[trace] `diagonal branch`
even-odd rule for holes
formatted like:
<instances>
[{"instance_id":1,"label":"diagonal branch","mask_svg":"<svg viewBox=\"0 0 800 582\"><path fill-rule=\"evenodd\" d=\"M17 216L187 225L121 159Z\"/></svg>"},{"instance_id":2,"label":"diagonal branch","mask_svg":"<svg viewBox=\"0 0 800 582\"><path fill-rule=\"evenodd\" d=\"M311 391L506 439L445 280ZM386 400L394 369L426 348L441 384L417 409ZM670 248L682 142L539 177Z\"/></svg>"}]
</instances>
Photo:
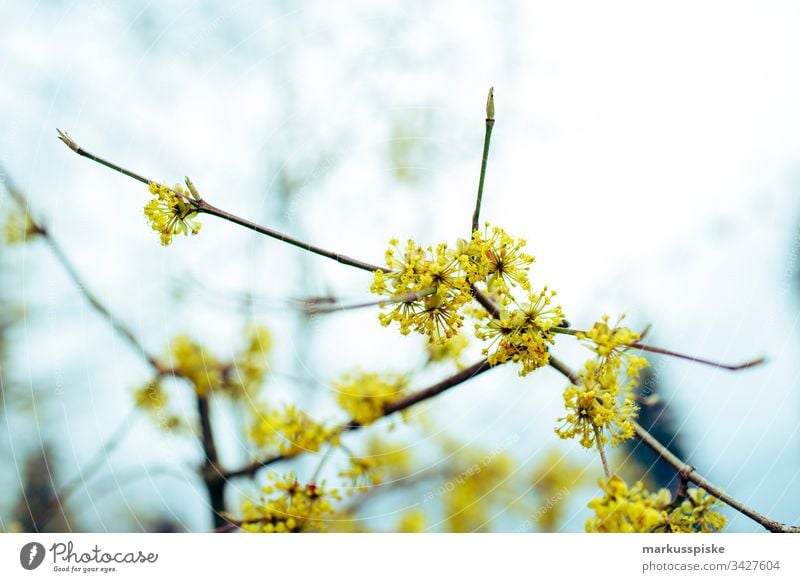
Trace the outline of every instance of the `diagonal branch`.
<instances>
[{"instance_id":1,"label":"diagonal branch","mask_svg":"<svg viewBox=\"0 0 800 582\"><path fill-rule=\"evenodd\" d=\"M310 244L275 230L258 224L212 205L204 200L186 199L193 204L198 212L218 217L256 232L310 252L336 261L340 263L367 271L388 270L384 267L377 266L357 259ZM82 148L64 132L57 130L61 140L77 154L145 184L158 183L154 180L134 172L98 156Z\"/></svg>"},{"instance_id":2,"label":"diagonal branch","mask_svg":"<svg viewBox=\"0 0 800 582\"><path fill-rule=\"evenodd\" d=\"M694 468L676 456L639 424L633 420L634 427L637 437L655 452L661 458L671 465L679 474L684 479L695 484L723 502L772 532L781 533L800 533L800 527L787 525L768 518L728 495L721 489L697 473ZM561 361L551 357L551 366L563 374L574 383L580 378Z\"/></svg>"}]
</instances>

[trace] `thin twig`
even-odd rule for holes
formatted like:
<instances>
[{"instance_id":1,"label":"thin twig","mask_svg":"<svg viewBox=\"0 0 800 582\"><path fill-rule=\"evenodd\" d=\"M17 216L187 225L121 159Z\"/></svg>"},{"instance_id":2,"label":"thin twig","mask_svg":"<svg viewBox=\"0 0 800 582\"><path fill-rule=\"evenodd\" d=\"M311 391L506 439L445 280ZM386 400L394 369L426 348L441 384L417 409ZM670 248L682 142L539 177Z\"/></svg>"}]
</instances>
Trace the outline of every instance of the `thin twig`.
<instances>
[{"instance_id":1,"label":"thin twig","mask_svg":"<svg viewBox=\"0 0 800 582\"><path fill-rule=\"evenodd\" d=\"M479 182L476 204L472 219L472 229L471 234L479 229L479 218L482 202L484 184L489 152L492 132L495 121L494 116L494 107L493 86L489 91L486 108L485 133Z\"/></svg>"},{"instance_id":2,"label":"thin twig","mask_svg":"<svg viewBox=\"0 0 800 582\"><path fill-rule=\"evenodd\" d=\"M401 303L411 303L425 297L434 294L437 290L436 286L420 291L410 292L387 299L367 301L357 303L341 304L338 299L330 297L324 297L320 298L314 297L300 300L295 302L306 314L311 315L327 314L342 311L360 309L370 307L383 306Z\"/></svg>"},{"instance_id":3,"label":"thin twig","mask_svg":"<svg viewBox=\"0 0 800 582\"><path fill-rule=\"evenodd\" d=\"M374 265L305 242L280 232L260 225L214 206L204 200L197 200L183 196L193 204L198 213L203 213L218 217L270 237L310 252L336 261L340 263L367 271L388 270L384 267ZM76 153L113 170L146 184L157 182L98 156L82 148L64 132L57 130L61 140Z\"/></svg>"}]
</instances>

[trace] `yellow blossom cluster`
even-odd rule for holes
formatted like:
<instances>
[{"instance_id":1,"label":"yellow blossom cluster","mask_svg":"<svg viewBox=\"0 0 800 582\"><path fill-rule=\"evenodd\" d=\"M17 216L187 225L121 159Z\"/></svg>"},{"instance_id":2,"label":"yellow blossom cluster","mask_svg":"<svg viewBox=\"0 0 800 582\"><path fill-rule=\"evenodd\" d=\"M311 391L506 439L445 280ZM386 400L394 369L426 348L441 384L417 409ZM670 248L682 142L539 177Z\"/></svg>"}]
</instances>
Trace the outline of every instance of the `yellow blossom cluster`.
<instances>
[{"instance_id":1,"label":"yellow blossom cluster","mask_svg":"<svg viewBox=\"0 0 800 582\"><path fill-rule=\"evenodd\" d=\"M323 444L329 442L336 443L338 436L338 430L334 428L329 428L317 422L305 412L292 405L287 405L282 410L274 409L258 413L256 421L250 430L250 438L257 446L276 449L281 455L289 457L305 452L314 452L319 451Z\"/></svg>"},{"instance_id":2,"label":"yellow blossom cluster","mask_svg":"<svg viewBox=\"0 0 800 582\"><path fill-rule=\"evenodd\" d=\"M465 335L460 333L442 344L428 343L426 347L429 363L434 363L453 362L458 369L462 369L463 365L461 358L462 354L469 344L469 338Z\"/></svg>"},{"instance_id":3,"label":"yellow blossom cluster","mask_svg":"<svg viewBox=\"0 0 800 582\"><path fill-rule=\"evenodd\" d=\"M245 501L242 507L243 516L241 527L243 531L257 533L288 533L324 531L326 527L325 520L335 514L334 502L342 499L336 489L327 489L324 484L300 484L293 472L283 477L270 473L271 484L263 488L264 495L259 502Z\"/></svg>"},{"instance_id":4,"label":"yellow blossom cluster","mask_svg":"<svg viewBox=\"0 0 800 582\"><path fill-rule=\"evenodd\" d=\"M160 234L161 245L166 246L170 244L174 235L179 234L188 235L189 233L196 235L200 231L201 225L196 221L197 209L189 197L190 193L183 189L180 185L176 185L171 189L166 186L151 181L149 185L149 191L154 197L144 206L144 213L150 224L152 229Z\"/></svg>"},{"instance_id":5,"label":"yellow blossom cluster","mask_svg":"<svg viewBox=\"0 0 800 582\"><path fill-rule=\"evenodd\" d=\"M13 211L7 216L4 228L5 241L9 244L15 244L27 242L32 238L44 232L34 221L30 215L24 211Z\"/></svg>"},{"instance_id":6,"label":"yellow blossom cluster","mask_svg":"<svg viewBox=\"0 0 800 582\"><path fill-rule=\"evenodd\" d=\"M609 326L609 316L603 316L589 331L577 333L577 337L595 353L595 358L588 360L580 374L580 385L569 385L563 394L567 415L557 420L563 424L555 429L560 437L566 439L577 437L582 445L587 448L598 447L610 441L613 447L634 436L634 421L638 413L638 408L633 391L641 372L648 364L647 359L630 353L631 345L641 340L641 335L619 325L625 316L621 316L614 327ZM625 381L620 381L624 371Z\"/></svg>"},{"instance_id":7,"label":"yellow blossom cluster","mask_svg":"<svg viewBox=\"0 0 800 582\"><path fill-rule=\"evenodd\" d=\"M272 344L271 335L263 325L250 325L245 332L245 347L229 362L222 362L206 348L187 335L179 335L171 342L167 357L175 374L191 383L199 396L206 395L211 389L227 393L235 398L252 397L257 393L263 383L269 368L267 356Z\"/></svg>"},{"instance_id":8,"label":"yellow blossom cluster","mask_svg":"<svg viewBox=\"0 0 800 582\"><path fill-rule=\"evenodd\" d=\"M168 405L169 401L167 394L160 380L156 379L148 382L134 390L134 400L135 406L149 415L152 419L161 429L169 432L183 428L183 423L179 416L169 411Z\"/></svg>"},{"instance_id":9,"label":"yellow blossom cluster","mask_svg":"<svg viewBox=\"0 0 800 582\"><path fill-rule=\"evenodd\" d=\"M525 238L516 239L507 234L504 230L497 226L491 227L487 222L484 233L474 231L470 243L463 248L464 252L461 256L461 261L469 261L464 267L468 273L470 282L484 281L489 291L508 292L510 286L519 286L525 290L529 289L528 270L534 261L534 257L522 251L526 244Z\"/></svg>"},{"instance_id":10,"label":"yellow blossom cluster","mask_svg":"<svg viewBox=\"0 0 800 582\"><path fill-rule=\"evenodd\" d=\"M529 291L528 270L535 258L524 253L525 239L515 239L498 227L492 227L487 223L485 232L474 231L470 241L459 240L454 249L443 243L433 247L424 248L409 239L403 249L396 238L392 240L385 256L388 270L376 270L371 288L372 293L388 296L378 320L386 327L396 321L403 335L414 331L427 336L430 343L442 345L456 336L464 321L463 308L473 300L473 286L484 282L489 292L507 300L513 286Z\"/></svg>"},{"instance_id":11,"label":"yellow blossom cluster","mask_svg":"<svg viewBox=\"0 0 800 582\"><path fill-rule=\"evenodd\" d=\"M427 526L427 522L425 514L423 511L416 509L412 509L402 514L394 530L398 533L420 533L425 531Z\"/></svg>"},{"instance_id":12,"label":"yellow blossom cluster","mask_svg":"<svg viewBox=\"0 0 800 582\"><path fill-rule=\"evenodd\" d=\"M528 292L527 303L518 303L512 299L503 302L499 318L492 318L485 314L476 325L476 338L490 342L482 349L490 365L501 364L510 361L521 364L520 377L525 375L549 362L548 344L553 344L552 328L561 324L564 317L561 308L551 302L556 293L546 287L540 293Z\"/></svg>"},{"instance_id":13,"label":"yellow blossom cluster","mask_svg":"<svg viewBox=\"0 0 800 582\"><path fill-rule=\"evenodd\" d=\"M615 368L601 365L596 360L588 360L580 374L580 385L569 385L563 395L567 416L558 419L562 424L555 429L559 437L566 439L578 437L581 444L587 448L591 448L597 444L598 435L604 445L608 440L606 430L611 434L611 444L614 446L634 436L634 427L631 421L636 417L637 407L633 393L628 388L623 394Z\"/></svg>"},{"instance_id":14,"label":"yellow blossom cluster","mask_svg":"<svg viewBox=\"0 0 800 582\"><path fill-rule=\"evenodd\" d=\"M519 495L503 484L507 483L514 470L514 462L510 455L498 451L484 452L473 448L469 453L459 455L459 461L465 468L438 488L444 490L443 501L447 529L451 532L487 532L496 513L494 508L496 504L507 510L519 499Z\"/></svg>"},{"instance_id":15,"label":"yellow blossom cluster","mask_svg":"<svg viewBox=\"0 0 800 582\"><path fill-rule=\"evenodd\" d=\"M392 239L385 256L389 272L376 270L371 290L375 294L389 295L391 299L387 302L388 310L379 315L380 324L387 326L394 322L399 324L401 333L405 335L413 330L427 336L432 343L443 343L456 335L463 322L463 316L458 310L471 299L470 288L459 261L459 256L449 250L446 243L425 249L408 239L405 249L401 249L397 239Z\"/></svg>"},{"instance_id":16,"label":"yellow blossom cluster","mask_svg":"<svg viewBox=\"0 0 800 582\"><path fill-rule=\"evenodd\" d=\"M267 357L272 345L272 336L265 326L253 324L246 329L246 344L233 360L231 373L227 375L225 387L236 397L247 397L252 398L260 389L269 370L269 362Z\"/></svg>"},{"instance_id":17,"label":"yellow blossom cluster","mask_svg":"<svg viewBox=\"0 0 800 582\"><path fill-rule=\"evenodd\" d=\"M254 397L263 383L269 368L267 357L271 344L271 337L265 326L253 325L245 330L245 347L228 362L221 361L205 347L186 334L178 335L171 341L163 359L163 370L148 382L134 391L134 398L136 406L154 417L162 428L169 430L177 428L181 425L180 417L167 412L168 396L162 381L169 370L176 377L188 382L198 396L205 397L212 391L238 399Z\"/></svg>"},{"instance_id":18,"label":"yellow blossom cluster","mask_svg":"<svg viewBox=\"0 0 800 582\"><path fill-rule=\"evenodd\" d=\"M584 465L573 462L560 451L551 450L543 459L535 469L532 475L532 483L540 501L540 505L531 516L533 521L542 532L553 532L557 530L562 519L567 499L574 489L582 485L586 480L588 470Z\"/></svg>"},{"instance_id":19,"label":"yellow blossom cluster","mask_svg":"<svg viewBox=\"0 0 800 582\"><path fill-rule=\"evenodd\" d=\"M586 532L646 533L708 533L721 530L725 524L725 517L713 509L719 503L717 499L698 489L690 489L685 500L674 503L670 493L666 488L654 493L646 490L641 482L637 482L633 487L629 487L620 477L612 476L609 480L599 482L605 496L589 501L588 507L596 514L585 522Z\"/></svg>"},{"instance_id":20,"label":"yellow blossom cluster","mask_svg":"<svg viewBox=\"0 0 800 582\"><path fill-rule=\"evenodd\" d=\"M350 414L353 420L362 425L369 425L384 415L385 407L399 400L407 393L408 385L408 379L403 375L357 372L346 374L341 380L333 382L333 387L336 392L339 405Z\"/></svg>"},{"instance_id":21,"label":"yellow blossom cluster","mask_svg":"<svg viewBox=\"0 0 800 582\"><path fill-rule=\"evenodd\" d=\"M213 389L222 385L223 376L222 367L218 361L208 350L185 334L174 338L170 345L168 356L175 374L189 381L194 387L198 395L205 396Z\"/></svg>"},{"instance_id":22,"label":"yellow blossom cluster","mask_svg":"<svg viewBox=\"0 0 800 582\"><path fill-rule=\"evenodd\" d=\"M585 332L578 332L577 338L584 341L584 344L596 353L603 367L608 366L619 369L624 368L632 386L636 386L636 381L642 369L648 365L647 359L630 353L631 345L641 340L641 334L634 332L627 328L620 325L624 318L624 314L619 317L614 327L609 326L609 315L604 315L599 322L594 323L591 329Z\"/></svg>"}]
</instances>

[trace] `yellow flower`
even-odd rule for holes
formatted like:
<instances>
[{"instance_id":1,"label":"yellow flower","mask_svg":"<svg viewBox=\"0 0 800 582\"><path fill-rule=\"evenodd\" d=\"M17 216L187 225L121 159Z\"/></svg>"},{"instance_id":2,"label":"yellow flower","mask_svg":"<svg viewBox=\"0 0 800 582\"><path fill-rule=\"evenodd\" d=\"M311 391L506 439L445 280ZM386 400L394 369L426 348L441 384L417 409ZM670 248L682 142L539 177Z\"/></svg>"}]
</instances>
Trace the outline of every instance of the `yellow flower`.
<instances>
[{"instance_id":1,"label":"yellow flower","mask_svg":"<svg viewBox=\"0 0 800 582\"><path fill-rule=\"evenodd\" d=\"M710 533L721 531L727 522L725 516L713 509L722 503L720 501L703 490L698 488L691 488L687 493L687 497L673 510L663 531L669 533Z\"/></svg>"},{"instance_id":2,"label":"yellow flower","mask_svg":"<svg viewBox=\"0 0 800 582\"><path fill-rule=\"evenodd\" d=\"M484 234L477 230L473 232L472 239L465 249L465 254L471 267L465 266L469 273L471 282L485 281L490 292L496 290L507 293L509 286L519 285L524 290L529 289L528 271L535 258L521 251L527 243L523 238L515 239L509 235L502 229L496 226L489 231L490 224L486 222Z\"/></svg>"},{"instance_id":3,"label":"yellow flower","mask_svg":"<svg viewBox=\"0 0 800 582\"><path fill-rule=\"evenodd\" d=\"M389 443L377 437L373 437L368 444L366 454L362 456L350 456L348 468L340 472L339 476L350 481L353 487L359 490L365 490L368 486L381 484L387 479L400 479L410 471L411 463L411 457L408 446Z\"/></svg>"},{"instance_id":4,"label":"yellow flower","mask_svg":"<svg viewBox=\"0 0 800 582\"><path fill-rule=\"evenodd\" d=\"M152 229L160 234L161 245L168 246L171 242L174 234L195 235L200 231L201 225L194 220L197 215L196 205L190 201L189 194L178 184L172 189L152 181L149 185L149 191L155 197L144 206L144 213L150 223Z\"/></svg>"},{"instance_id":5,"label":"yellow flower","mask_svg":"<svg viewBox=\"0 0 800 582\"><path fill-rule=\"evenodd\" d=\"M353 374L347 374L339 381L333 383L334 390L338 393L338 401L340 406L351 415L353 420L362 425L367 425L382 417L386 406L402 398L406 393L408 386L407 378L400 375L357 372Z\"/></svg>"},{"instance_id":6,"label":"yellow flower","mask_svg":"<svg viewBox=\"0 0 800 582\"><path fill-rule=\"evenodd\" d=\"M169 400L161 382L156 378L139 387L134 390L134 402L137 407L148 414L158 427L168 432L185 428L181 418L169 411L168 406Z\"/></svg>"},{"instance_id":7,"label":"yellow flower","mask_svg":"<svg viewBox=\"0 0 800 582\"><path fill-rule=\"evenodd\" d=\"M648 533L667 522L667 507L671 501L669 493L665 488L655 495L645 490L642 482L637 482L632 489L619 477L613 476L606 481L600 480L600 486L605 495L590 501L588 507L595 512L595 516L586 520L585 528L587 532L620 533Z\"/></svg>"},{"instance_id":8,"label":"yellow flower","mask_svg":"<svg viewBox=\"0 0 800 582\"><path fill-rule=\"evenodd\" d=\"M243 507L242 530L247 532L276 533L319 532L325 529L325 519L335 514L333 502L342 499L336 489L328 489L322 484L311 483L303 485L298 482L293 472L281 478L274 473L269 476L271 484L263 488L264 494L272 496L268 498L262 496L259 502L245 501Z\"/></svg>"},{"instance_id":9,"label":"yellow flower","mask_svg":"<svg viewBox=\"0 0 800 582\"><path fill-rule=\"evenodd\" d=\"M447 362L455 362L457 369L463 369L463 364L460 357L469 344L469 339L463 334L459 334L442 344L427 344L428 361L432 363Z\"/></svg>"},{"instance_id":10,"label":"yellow flower","mask_svg":"<svg viewBox=\"0 0 800 582\"><path fill-rule=\"evenodd\" d=\"M202 346L194 341L187 335L180 335L173 339L168 356L172 363L174 373L192 383L198 395L205 396L208 392L222 385L222 372L221 367L215 357Z\"/></svg>"},{"instance_id":11,"label":"yellow flower","mask_svg":"<svg viewBox=\"0 0 800 582\"><path fill-rule=\"evenodd\" d=\"M426 527L426 520L425 513L420 510L411 510L402 514L395 530L399 533L420 533L425 531Z\"/></svg>"},{"instance_id":12,"label":"yellow flower","mask_svg":"<svg viewBox=\"0 0 800 582\"><path fill-rule=\"evenodd\" d=\"M534 513L533 517L540 530L546 532L556 531L563 515L567 499L573 490L585 482L587 471L585 465L573 462L565 455L557 450L551 450L538 465L532 475L532 483L540 501L539 509Z\"/></svg>"},{"instance_id":13,"label":"yellow flower","mask_svg":"<svg viewBox=\"0 0 800 582\"><path fill-rule=\"evenodd\" d=\"M551 304L555 293L546 287L539 293L528 293L528 303L521 305L512 299L517 308L510 310L506 304L501 309L500 318L491 318L487 312L478 312L481 320L476 326L476 336L482 340L489 340L489 344L482 350L490 365L500 364L510 361L521 364L520 376L526 375L532 371L549 363L548 345L554 342L551 328L560 324L564 317L560 306Z\"/></svg>"},{"instance_id":14,"label":"yellow flower","mask_svg":"<svg viewBox=\"0 0 800 582\"><path fill-rule=\"evenodd\" d=\"M371 289L373 293L390 296L379 318L382 325L387 326L394 322L398 323L401 333L405 335L413 330L427 336L430 342L443 343L455 336L464 321L459 309L471 299L470 287L461 268L459 257L449 251L446 244L440 244L434 249L430 247L424 249L409 239L404 250L400 249L398 241L393 239L385 256L389 272L376 271Z\"/></svg>"},{"instance_id":15,"label":"yellow flower","mask_svg":"<svg viewBox=\"0 0 800 582\"><path fill-rule=\"evenodd\" d=\"M337 429L328 428L317 422L306 413L289 404L281 410L271 410L259 413L256 422L250 431L250 437L259 447L274 447L283 455L289 457L305 452L316 452L327 442L336 442L338 435Z\"/></svg>"},{"instance_id":16,"label":"yellow flower","mask_svg":"<svg viewBox=\"0 0 800 582\"><path fill-rule=\"evenodd\" d=\"M606 431L610 433L613 447L634 436L634 427L631 421L635 419L638 410L630 386L622 390L618 381L616 368L609 366L603 366L594 360L588 360L580 374L581 386L569 385L564 393L564 400L568 415L557 420L563 424L554 430L563 439L578 437L581 444L588 449L596 445L596 432L601 430L601 441L607 443Z\"/></svg>"},{"instance_id":17,"label":"yellow flower","mask_svg":"<svg viewBox=\"0 0 800 582\"><path fill-rule=\"evenodd\" d=\"M619 316L615 327L610 327L608 323L609 317L605 315L586 332L578 332L577 338L584 341L585 345L595 352L603 365L608 365L618 368L624 367L633 387L634 387L641 370L648 365L647 359L629 353L631 345L641 340L641 334L632 331L628 328L620 326L625 314Z\"/></svg>"}]
</instances>

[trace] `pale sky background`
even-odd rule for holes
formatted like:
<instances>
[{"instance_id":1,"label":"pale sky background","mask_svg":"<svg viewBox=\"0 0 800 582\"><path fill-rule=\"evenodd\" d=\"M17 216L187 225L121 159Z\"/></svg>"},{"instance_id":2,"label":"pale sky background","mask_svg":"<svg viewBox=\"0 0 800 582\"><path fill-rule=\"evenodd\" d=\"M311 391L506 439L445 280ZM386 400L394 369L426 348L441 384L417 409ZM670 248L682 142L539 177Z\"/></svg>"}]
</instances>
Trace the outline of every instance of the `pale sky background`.
<instances>
[{"instance_id":1,"label":"pale sky background","mask_svg":"<svg viewBox=\"0 0 800 582\"><path fill-rule=\"evenodd\" d=\"M284 299L329 293L362 299L368 295L369 275L295 250L207 216L200 236L162 248L141 215L147 192L141 185L72 154L56 139L55 128L66 129L81 146L156 179L173 183L188 174L210 202L331 249L378 264L392 235L431 244L467 236L478 176L486 90L495 86L497 113L482 217L529 241L534 284L554 287L572 324L586 328L603 313L627 312L634 327L652 322L654 343L730 363L765 354L769 364L737 375L673 360L660 360L664 385L696 467L730 493L777 520L800 524L800 388L797 278L800 156L800 5L794 2L414 2L377 5L373 2L93 2L0 2L0 159L77 266L89 286L136 330L151 351L161 353L172 335L190 331L224 357L237 349L244 314L232 297L247 291L258 297L253 314L275 333L275 374L267 387L276 402L296 400L323 416L336 414L318 393L349 368L400 370L423 361L423 341L379 327L374 312L341 314L313 321L305 330ZM148 369L81 298L43 246L33 245L2 251L9 296L25 309L25 319L13 329L6 381L38 399L36 420L4 407L0 455L7 468L48 439L69 475L94 452L131 407L130 389L148 378ZM89 491L74 498L81 529L138 529L129 511L143 505L196 531L209 527L199 482L156 474L159 466L186 473L199 456L192 443L161 435L142 419ZM488 447L515 437L512 453L527 463L555 445L590 463L595 459L553 435L564 381L548 369L521 380L510 370L496 370L452 392L428 409L446 431ZM586 499L573 499L567 530L582 529ZM582 352L564 337L554 351L578 367ZM729 511L730 531L760 531L753 523ZM11 469L0 476L2 491L17 491L20 475ZM298 391L289 376L302 375L317 388ZM224 443L234 465L237 442Z\"/></svg>"}]
</instances>

